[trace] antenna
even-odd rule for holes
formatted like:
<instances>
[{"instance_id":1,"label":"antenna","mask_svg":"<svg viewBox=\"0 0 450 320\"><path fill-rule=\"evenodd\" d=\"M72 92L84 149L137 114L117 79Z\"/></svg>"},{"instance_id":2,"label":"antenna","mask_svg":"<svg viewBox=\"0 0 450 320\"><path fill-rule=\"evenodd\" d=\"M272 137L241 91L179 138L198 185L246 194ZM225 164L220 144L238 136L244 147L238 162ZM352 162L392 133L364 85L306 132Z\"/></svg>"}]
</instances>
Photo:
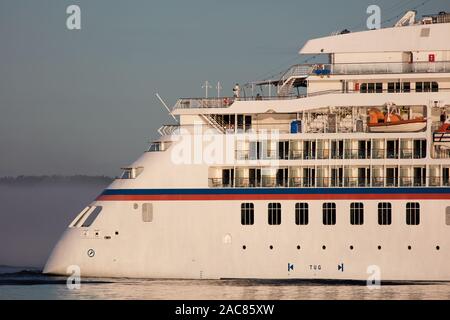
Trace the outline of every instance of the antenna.
<instances>
[{"instance_id":1,"label":"antenna","mask_svg":"<svg viewBox=\"0 0 450 320\"><path fill-rule=\"evenodd\" d=\"M155 95L166 109L167 109L168 112L177 123L179 123L175 116L173 114L170 109L160 96L157 92Z\"/></svg>"},{"instance_id":2,"label":"antenna","mask_svg":"<svg viewBox=\"0 0 450 320\"><path fill-rule=\"evenodd\" d=\"M212 88L211 87L208 81L206 80L204 84L203 86L202 84L202 88L205 88L205 97L207 100L208 96L208 88Z\"/></svg>"},{"instance_id":3,"label":"antenna","mask_svg":"<svg viewBox=\"0 0 450 320\"><path fill-rule=\"evenodd\" d=\"M218 81L217 84L216 88L217 90L217 98L220 98L220 92L222 88L220 81Z\"/></svg>"}]
</instances>

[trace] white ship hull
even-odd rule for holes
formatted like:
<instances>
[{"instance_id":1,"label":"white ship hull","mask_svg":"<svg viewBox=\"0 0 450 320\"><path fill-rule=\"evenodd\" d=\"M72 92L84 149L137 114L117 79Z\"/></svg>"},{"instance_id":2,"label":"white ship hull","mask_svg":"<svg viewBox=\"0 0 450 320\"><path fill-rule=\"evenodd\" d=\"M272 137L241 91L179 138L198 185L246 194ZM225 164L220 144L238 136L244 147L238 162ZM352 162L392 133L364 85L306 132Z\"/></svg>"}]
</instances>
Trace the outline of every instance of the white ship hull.
<instances>
[{"instance_id":1,"label":"white ship hull","mask_svg":"<svg viewBox=\"0 0 450 320\"><path fill-rule=\"evenodd\" d=\"M444 212L449 201L424 200L420 201L424 214L420 226L406 226L404 214L394 214L391 226L381 226L377 224L376 200L363 200L366 211L364 226L349 225L348 208L353 201L341 200L336 201L338 212L335 226L322 225L322 201L310 201L310 225L300 226L293 223L295 201L279 201L286 213L280 226L267 226L266 201L255 201L255 224L251 226L241 226L239 212L241 201L223 201L199 201L159 202L154 206L158 213L151 224L143 224L139 213L132 207L134 202L99 202L109 213L98 220L97 228L73 228L66 231L47 264L43 272L65 275L70 265L80 266L82 276L150 278L178 278L201 279L243 278L264 279L340 279L367 280L375 270L379 270L381 280L450 280L450 242L448 226L442 223L444 216L435 212ZM394 211L403 212L406 200L392 201ZM96 254L90 258L87 252L92 249Z\"/></svg>"}]
</instances>

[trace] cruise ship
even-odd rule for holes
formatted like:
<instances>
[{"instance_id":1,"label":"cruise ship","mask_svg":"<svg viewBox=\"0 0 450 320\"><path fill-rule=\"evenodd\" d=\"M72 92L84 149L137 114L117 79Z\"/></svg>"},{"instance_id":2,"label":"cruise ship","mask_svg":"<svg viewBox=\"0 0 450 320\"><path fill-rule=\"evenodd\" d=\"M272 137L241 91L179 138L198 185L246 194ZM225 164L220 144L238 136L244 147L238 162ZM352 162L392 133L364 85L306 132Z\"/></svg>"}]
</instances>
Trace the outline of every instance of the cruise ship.
<instances>
[{"instance_id":1,"label":"cruise ship","mask_svg":"<svg viewBox=\"0 0 450 320\"><path fill-rule=\"evenodd\" d=\"M179 99L170 111L177 123L163 126L158 130L160 135L135 162L123 168L123 173L71 222L51 253L43 272L49 274L67 275L72 266L79 266L82 276L99 277L206 279L306 279L365 280L376 275L382 281L450 281L450 12L419 17L411 10L392 27L355 32L347 30L307 41L298 53L305 56L318 55L315 63L294 65L278 77L254 82L236 89L234 97L194 98Z\"/></svg>"}]
</instances>

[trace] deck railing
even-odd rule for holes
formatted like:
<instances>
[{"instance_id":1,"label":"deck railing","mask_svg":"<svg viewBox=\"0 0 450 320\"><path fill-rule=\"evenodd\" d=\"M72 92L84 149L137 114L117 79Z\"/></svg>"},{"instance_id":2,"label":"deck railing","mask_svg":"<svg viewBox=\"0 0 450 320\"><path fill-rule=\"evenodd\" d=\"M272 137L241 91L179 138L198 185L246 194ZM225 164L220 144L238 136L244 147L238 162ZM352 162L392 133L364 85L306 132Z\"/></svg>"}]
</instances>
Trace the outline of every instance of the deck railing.
<instances>
[{"instance_id":1,"label":"deck railing","mask_svg":"<svg viewBox=\"0 0 450 320\"><path fill-rule=\"evenodd\" d=\"M300 77L305 76L305 71L310 70L306 75L317 75L324 76L332 74L339 75L366 74L374 74L417 73L441 73L450 72L450 61L441 61L437 62L415 62L411 63L403 62L383 62L361 63L348 63L322 64L306 65L302 64L294 65L284 73L280 80L282 83L290 77Z\"/></svg>"},{"instance_id":2,"label":"deck railing","mask_svg":"<svg viewBox=\"0 0 450 320\"><path fill-rule=\"evenodd\" d=\"M280 178L265 176L259 176L254 178L235 178L234 180L218 178L209 178L209 187L216 188L254 188L275 187L306 188L324 187L328 188L350 187L354 188L381 187L423 187L427 186L427 180L429 187L450 186L450 179L444 179L440 177L433 176L427 177L422 176L416 177L378 177L322 177L318 178L310 177L284 177Z\"/></svg>"}]
</instances>

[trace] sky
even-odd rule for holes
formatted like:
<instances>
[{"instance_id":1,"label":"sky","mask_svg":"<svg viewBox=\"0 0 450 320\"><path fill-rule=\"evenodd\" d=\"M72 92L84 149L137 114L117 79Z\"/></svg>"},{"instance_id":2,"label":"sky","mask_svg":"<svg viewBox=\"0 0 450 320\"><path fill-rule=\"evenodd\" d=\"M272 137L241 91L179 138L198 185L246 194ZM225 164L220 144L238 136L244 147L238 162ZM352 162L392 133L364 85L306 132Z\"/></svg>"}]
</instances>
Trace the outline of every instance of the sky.
<instances>
[{"instance_id":1,"label":"sky","mask_svg":"<svg viewBox=\"0 0 450 320\"><path fill-rule=\"evenodd\" d=\"M308 39L327 35L340 29L364 30L367 17L366 10L371 3L381 6L381 20L389 20L411 8L426 2L418 11L419 15L450 10L450 0L318 0L310 1L240 0L165 0L161 1L137 0L124 1L108 0L0 0L0 176L61 174L118 175L121 167L130 164L147 148L148 142L158 137L157 130L161 125L174 122L153 95L158 91L171 107L179 97L199 97L205 95L201 85L207 80L214 85L220 80L224 93L230 94L233 84L263 79L304 60L297 52ZM66 8L74 3L81 8L81 30L68 30L66 26ZM385 25L393 25L395 19Z\"/></svg>"}]
</instances>

